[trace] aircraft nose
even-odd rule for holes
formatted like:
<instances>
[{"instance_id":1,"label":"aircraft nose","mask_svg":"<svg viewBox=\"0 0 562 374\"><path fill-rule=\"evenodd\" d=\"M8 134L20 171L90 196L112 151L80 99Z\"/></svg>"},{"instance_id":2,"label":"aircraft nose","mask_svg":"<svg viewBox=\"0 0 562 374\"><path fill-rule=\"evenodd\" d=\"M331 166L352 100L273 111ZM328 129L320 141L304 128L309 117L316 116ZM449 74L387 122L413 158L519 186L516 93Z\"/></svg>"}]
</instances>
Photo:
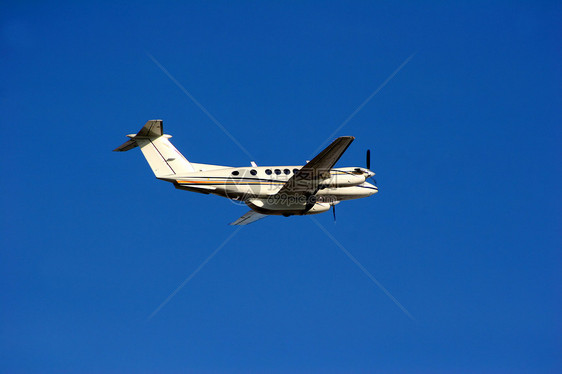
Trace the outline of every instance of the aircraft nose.
<instances>
[{"instance_id":1,"label":"aircraft nose","mask_svg":"<svg viewBox=\"0 0 562 374\"><path fill-rule=\"evenodd\" d=\"M378 193L378 187L370 183L366 182L365 183L365 187L367 187L369 191L369 196L370 196L374 194Z\"/></svg>"}]
</instances>

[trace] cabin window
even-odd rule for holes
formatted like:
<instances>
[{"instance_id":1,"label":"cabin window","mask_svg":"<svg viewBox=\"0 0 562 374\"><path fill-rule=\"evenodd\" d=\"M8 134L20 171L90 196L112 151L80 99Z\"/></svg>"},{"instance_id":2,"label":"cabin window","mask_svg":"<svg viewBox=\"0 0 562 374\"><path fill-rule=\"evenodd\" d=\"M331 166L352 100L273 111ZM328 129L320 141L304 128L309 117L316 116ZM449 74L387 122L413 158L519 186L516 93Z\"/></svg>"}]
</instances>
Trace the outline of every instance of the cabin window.
<instances>
[{"instance_id":1,"label":"cabin window","mask_svg":"<svg viewBox=\"0 0 562 374\"><path fill-rule=\"evenodd\" d=\"M293 173L296 174L298 173L299 169L293 169Z\"/></svg>"},{"instance_id":2,"label":"cabin window","mask_svg":"<svg viewBox=\"0 0 562 374\"><path fill-rule=\"evenodd\" d=\"M250 171L250 174L255 176L257 173L257 171L253 169Z\"/></svg>"},{"instance_id":3,"label":"cabin window","mask_svg":"<svg viewBox=\"0 0 562 374\"><path fill-rule=\"evenodd\" d=\"M275 170L275 174L280 175L281 174L281 170L279 169L275 169L274 172Z\"/></svg>"},{"instance_id":4,"label":"cabin window","mask_svg":"<svg viewBox=\"0 0 562 374\"><path fill-rule=\"evenodd\" d=\"M236 176L239 175L239 171L234 171L233 170L232 175Z\"/></svg>"},{"instance_id":5,"label":"cabin window","mask_svg":"<svg viewBox=\"0 0 562 374\"><path fill-rule=\"evenodd\" d=\"M291 171L288 169L284 169L284 173L287 175L289 175Z\"/></svg>"},{"instance_id":6,"label":"cabin window","mask_svg":"<svg viewBox=\"0 0 562 374\"><path fill-rule=\"evenodd\" d=\"M265 172L267 175L271 175L272 173L271 169L266 169Z\"/></svg>"}]
</instances>

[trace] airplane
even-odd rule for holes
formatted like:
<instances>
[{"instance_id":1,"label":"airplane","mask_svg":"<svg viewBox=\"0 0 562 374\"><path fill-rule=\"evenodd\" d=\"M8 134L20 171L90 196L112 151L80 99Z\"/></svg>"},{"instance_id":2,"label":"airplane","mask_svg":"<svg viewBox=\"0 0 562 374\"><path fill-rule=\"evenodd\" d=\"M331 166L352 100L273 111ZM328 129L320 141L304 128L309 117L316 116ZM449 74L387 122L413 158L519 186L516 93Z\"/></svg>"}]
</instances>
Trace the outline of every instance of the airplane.
<instances>
[{"instance_id":1,"label":"airplane","mask_svg":"<svg viewBox=\"0 0 562 374\"><path fill-rule=\"evenodd\" d=\"M177 189L220 196L246 204L251 210L230 224L233 225L246 225L270 215L285 216L319 214L332 209L335 221L335 206L342 201L367 197L378 193L378 187L365 181L376 174L370 170L370 151L367 150L366 168L354 167L334 168L335 164L354 140L353 136L343 136L338 138L305 165L295 166L257 166L253 160L250 167L233 167L189 162L172 144L169 140L172 136L163 133L163 120L149 120L137 134L126 135L131 138L113 151L120 152L129 151L138 145L157 179L172 183Z\"/></svg>"}]
</instances>

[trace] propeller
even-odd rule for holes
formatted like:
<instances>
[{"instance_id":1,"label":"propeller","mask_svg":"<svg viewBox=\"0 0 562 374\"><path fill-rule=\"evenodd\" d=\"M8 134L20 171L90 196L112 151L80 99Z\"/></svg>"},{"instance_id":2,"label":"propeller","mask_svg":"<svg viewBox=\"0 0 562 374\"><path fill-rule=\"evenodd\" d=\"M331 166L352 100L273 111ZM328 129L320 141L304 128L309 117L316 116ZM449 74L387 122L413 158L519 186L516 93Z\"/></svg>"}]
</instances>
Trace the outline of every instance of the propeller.
<instances>
[{"instance_id":1,"label":"propeller","mask_svg":"<svg viewBox=\"0 0 562 374\"><path fill-rule=\"evenodd\" d=\"M370 149L367 149L366 154L366 167L367 171L361 168L355 168L355 169L354 173L359 174L361 174L366 173L368 177L369 178L373 181L375 186L377 186L377 182L373 177L374 173L370 171L370 160L371 154ZM336 214L335 203L333 203L332 206L332 211L333 215L334 223L336 222Z\"/></svg>"},{"instance_id":2,"label":"propeller","mask_svg":"<svg viewBox=\"0 0 562 374\"><path fill-rule=\"evenodd\" d=\"M370 169L370 160L371 156L370 153L370 149L367 149L366 156L366 167L369 171ZM377 183L375 179L371 176L370 179L372 179L374 183L375 186L377 186Z\"/></svg>"}]
</instances>

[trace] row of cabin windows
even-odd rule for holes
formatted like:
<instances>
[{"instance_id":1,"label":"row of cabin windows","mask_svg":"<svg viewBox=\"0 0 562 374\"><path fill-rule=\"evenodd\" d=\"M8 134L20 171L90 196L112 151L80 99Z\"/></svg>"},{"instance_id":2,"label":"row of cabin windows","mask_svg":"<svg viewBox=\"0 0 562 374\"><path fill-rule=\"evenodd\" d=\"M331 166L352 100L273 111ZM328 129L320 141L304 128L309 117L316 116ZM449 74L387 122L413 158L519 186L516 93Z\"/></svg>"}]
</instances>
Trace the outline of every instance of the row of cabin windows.
<instances>
[{"instance_id":1,"label":"row of cabin windows","mask_svg":"<svg viewBox=\"0 0 562 374\"><path fill-rule=\"evenodd\" d=\"M266 169L265 172L267 175L271 175L273 172L277 175L281 175L283 173L288 176L291 172L291 170L289 169L284 169L283 171L280 169L274 169L273 171L270 169ZM251 175L257 175L257 170L253 169L249 171ZM239 171L234 170L231 174L236 176L239 175ZM293 169L292 172L296 174L297 173L299 169Z\"/></svg>"}]
</instances>

